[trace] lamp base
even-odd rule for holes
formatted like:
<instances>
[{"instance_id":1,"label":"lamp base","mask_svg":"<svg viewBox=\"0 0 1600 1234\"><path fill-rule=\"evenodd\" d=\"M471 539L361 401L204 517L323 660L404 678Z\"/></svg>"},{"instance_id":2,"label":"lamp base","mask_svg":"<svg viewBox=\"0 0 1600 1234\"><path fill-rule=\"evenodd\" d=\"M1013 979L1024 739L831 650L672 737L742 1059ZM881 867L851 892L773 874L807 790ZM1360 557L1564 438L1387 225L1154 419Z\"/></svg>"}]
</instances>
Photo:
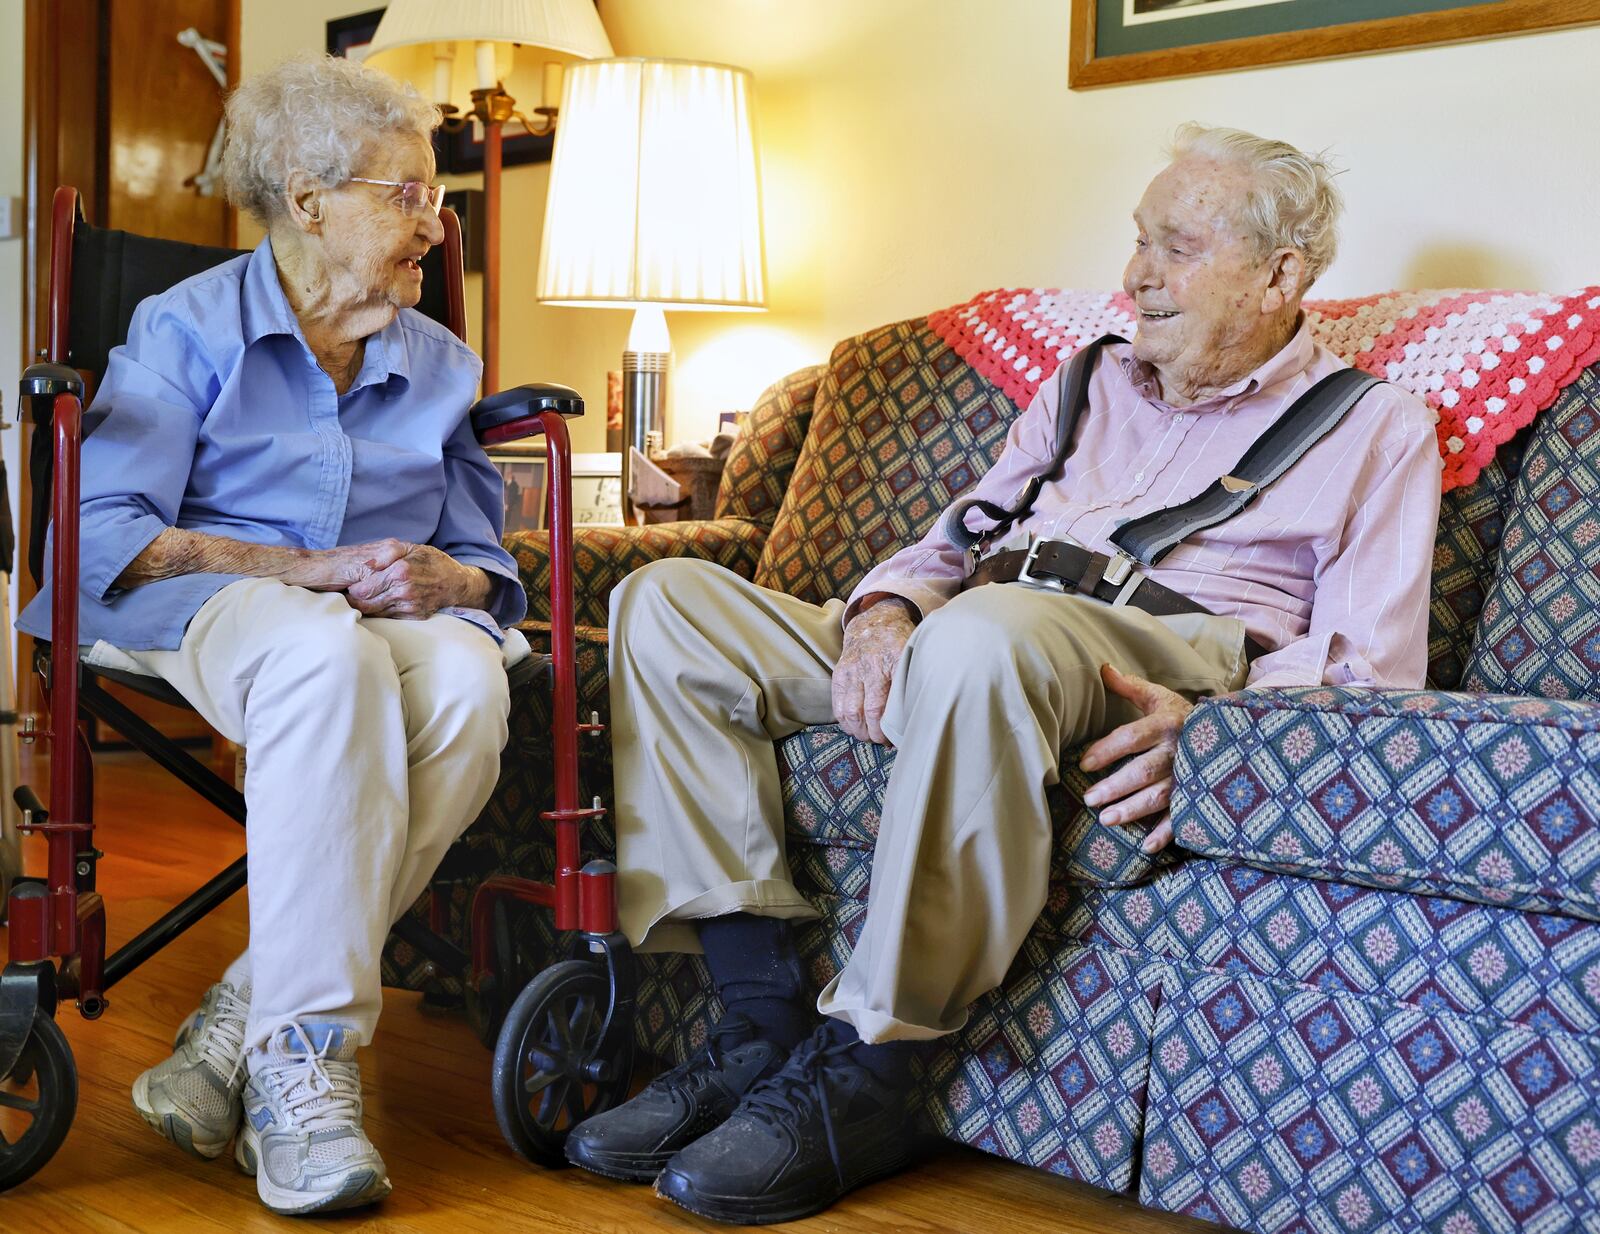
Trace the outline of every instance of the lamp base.
<instances>
[{"instance_id":1,"label":"lamp base","mask_svg":"<svg viewBox=\"0 0 1600 1234\"><path fill-rule=\"evenodd\" d=\"M631 473L629 447L636 448L648 458L652 435L656 444L664 444L664 420L670 359L670 342L662 310L651 305L636 309L622 363L623 421L622 479L625 504L631 513Z\"/></svg>"}]
</instances>

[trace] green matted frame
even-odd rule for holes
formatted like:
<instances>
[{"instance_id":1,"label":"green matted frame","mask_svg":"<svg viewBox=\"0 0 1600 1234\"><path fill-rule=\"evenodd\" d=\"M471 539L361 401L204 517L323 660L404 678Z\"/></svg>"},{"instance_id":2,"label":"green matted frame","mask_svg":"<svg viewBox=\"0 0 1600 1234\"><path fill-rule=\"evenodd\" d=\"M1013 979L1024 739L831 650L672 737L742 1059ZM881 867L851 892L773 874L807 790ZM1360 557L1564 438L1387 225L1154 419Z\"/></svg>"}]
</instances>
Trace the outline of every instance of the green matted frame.
<instances>
[{"instance_id":1,"label":"green matted frame","mask_svg":"<svg viewBox=\"0 0 1600 1234\"><path fill-rule=\"evenodd\" d=\"M1071 0L1069 87L1083 88L1201 74L1558 29L1600 22L1600 0L1201 0L1125 22L1138 0Z\"/></svg>"}]
</instances>

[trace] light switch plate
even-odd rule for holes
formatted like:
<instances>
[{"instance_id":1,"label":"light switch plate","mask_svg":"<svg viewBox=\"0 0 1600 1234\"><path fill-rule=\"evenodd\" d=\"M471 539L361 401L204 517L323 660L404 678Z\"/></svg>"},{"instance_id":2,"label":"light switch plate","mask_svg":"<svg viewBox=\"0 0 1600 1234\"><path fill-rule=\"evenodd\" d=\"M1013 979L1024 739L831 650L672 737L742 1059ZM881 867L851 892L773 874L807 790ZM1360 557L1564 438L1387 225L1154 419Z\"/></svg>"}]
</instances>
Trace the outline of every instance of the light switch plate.
<instances>
[{"instance_id":1,"label":"light switch plate","mask_svg":"<svg viewBox=\"0 0 1600 1234\"><path fill-rule=\"evenodd\" d=\"M0 240L18 238L22 234L23 204L20 197L0 196Z\"/></svg>"}]
</instances>

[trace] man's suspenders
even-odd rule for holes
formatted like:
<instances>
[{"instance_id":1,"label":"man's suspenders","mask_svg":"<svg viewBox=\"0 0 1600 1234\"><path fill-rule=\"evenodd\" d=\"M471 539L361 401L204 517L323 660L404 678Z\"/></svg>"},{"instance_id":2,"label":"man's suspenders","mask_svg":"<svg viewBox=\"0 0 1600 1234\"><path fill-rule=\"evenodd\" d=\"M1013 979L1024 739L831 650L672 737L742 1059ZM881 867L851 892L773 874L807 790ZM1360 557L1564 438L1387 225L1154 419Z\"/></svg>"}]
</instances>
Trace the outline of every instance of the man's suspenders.
<instances>
[{"instance_id":1,"label":"man's suspenders","mask_svg":"<svg viewBox=\"0 0 1600 1234\"><path fill-rule=\"evenodd\" d=\"M1155 564L1188 536L1238 515L1338 424L1379 379L1355 369L1341 369L1324 377L1292 403L1247 450L1233 470L1188 501L1124 522L1109 537L1123 555L1147 566ZM1062 370L1055 450L1048 467L1029 480L1015 505L1008 509L974 497L956 503L945 516L944 533L958 547L966 550L998 540L1017 522L1026 517L1046 482L1058 476L1070 452L1073 435L1087 405L1090 374L1104 344L1126 341L1109 334L1082 348ZM975 509L995 525L988 530L974 533L965 523L966 514Z\"/></svg>"}]
</instances>

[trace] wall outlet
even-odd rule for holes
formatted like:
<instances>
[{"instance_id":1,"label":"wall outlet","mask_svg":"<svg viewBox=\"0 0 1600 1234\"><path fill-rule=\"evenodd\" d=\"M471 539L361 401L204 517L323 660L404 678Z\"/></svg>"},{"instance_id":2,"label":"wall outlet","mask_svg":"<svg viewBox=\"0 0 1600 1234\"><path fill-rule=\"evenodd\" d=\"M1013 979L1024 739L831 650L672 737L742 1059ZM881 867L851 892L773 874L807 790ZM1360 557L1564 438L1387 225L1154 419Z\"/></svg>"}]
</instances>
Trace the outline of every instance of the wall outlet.
<instances>
[{"instance_id":1,"label":"wall outlet","mask_svg":"<svg viewBox=\"0 0 1600 1234\"><path fill-rule=\"evenodd\" d=\"M20 197L0 196L0 240L18 238L22 235L23 212L23 203Z\"/></svg>"}]
</instances>

